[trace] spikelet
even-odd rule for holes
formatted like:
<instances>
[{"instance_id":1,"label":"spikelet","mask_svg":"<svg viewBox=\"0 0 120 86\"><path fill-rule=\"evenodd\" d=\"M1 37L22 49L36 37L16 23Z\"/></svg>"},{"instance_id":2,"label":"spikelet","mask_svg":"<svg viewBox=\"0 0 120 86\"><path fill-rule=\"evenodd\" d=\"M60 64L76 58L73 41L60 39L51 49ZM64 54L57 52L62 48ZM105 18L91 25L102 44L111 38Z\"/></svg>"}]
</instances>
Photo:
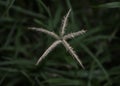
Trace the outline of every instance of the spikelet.
<instances>
[{"instance_id":1,"label":"spikelet","mask_svg":"<svg viewBox=\"0 0 120 86\"><path fill-rule=\"evenodd\" d=\"M42 28L31 27L27 28L30 29L42 32L51 36L57 39L59 39L59 36L53 32L46 30Z\"/></svg>"},{"instance_id":2,"label":"spikelet","mask_svg":"<svg viewBox=\"0 0 120 86\"><path fill-rule=\"evenodd\" d=\"M62 22L61 35L62 37L65 33L65 29L67 25L68 18L71 11L71 9L69 9L68 13L67 13Z\"/></svg>"},{"instance_id":3,"label":"spikelet","mask_svg":"<svg viewBox=\"0 0 120 86\"><path fill-rule=\"evenodd\" d=\"M87 30L83 30L75 32L65 35L64 38L65 39L70 39L76 37L85 33L86 31Z\"/></svg>"},{"instance_id":4,"label":"spikelet","mask_svg":"<svg viewBox=\"0 0 120 86\"><path fill-rule=\"evenodd\" d=\"M84 70L84 67L81 61L78 57L76 53L73 49L67 42L68 41L62 40L62 42L65 47L68 51L79 63Z\"/></svg>"},{"instance_id":5,"label":"spikelet","mask_svg":"<svg viewBox=\"0 0 120 86\"><path fill-rule=\"evenodd\" d=\"M43 54L39 59L36 64L37 66L42 60L43 59L56 47L56 46L62 42L59 40L58 40L54 42Z\"/></svg>"}]
</instances>

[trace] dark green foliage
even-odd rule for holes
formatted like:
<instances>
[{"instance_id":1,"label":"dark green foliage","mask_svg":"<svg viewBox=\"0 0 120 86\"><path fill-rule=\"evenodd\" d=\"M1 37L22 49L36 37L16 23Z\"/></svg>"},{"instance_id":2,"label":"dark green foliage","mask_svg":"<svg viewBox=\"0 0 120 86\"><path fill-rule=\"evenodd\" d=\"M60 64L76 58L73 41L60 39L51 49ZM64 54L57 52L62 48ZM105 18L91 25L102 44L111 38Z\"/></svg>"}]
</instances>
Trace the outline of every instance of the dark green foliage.
<instances>
[{"instance_id":1,"label":"dark green foliage","mask_svg":"<svg viewBox=\"0 0 120 86\"><path fill-rule=\"evenodd\" d=\"M120 48L120 38L118 37L120 25L120 2L114 0L110 0L110 2L103 0L90 0L92 1L84 0L0 0L0 86L120 86L120 66L119 62L120 52L119 54ZM66 32L72 32L77 31L84 28L88 31L85 34L80 36L73 40L68 40L83 62L85 69L82 69L79 65L76 60L73 59L61 45L54 49L38 66L34 66L38 59L48 47L54 40L50 37L40 32L33 31L26 29L29 27L42 27L51 31L59 32L61 26L61 22L63 18L63 16L67 13L70 8L72 9L69 20L68 25Z\"/></svg>"}]
</instances>

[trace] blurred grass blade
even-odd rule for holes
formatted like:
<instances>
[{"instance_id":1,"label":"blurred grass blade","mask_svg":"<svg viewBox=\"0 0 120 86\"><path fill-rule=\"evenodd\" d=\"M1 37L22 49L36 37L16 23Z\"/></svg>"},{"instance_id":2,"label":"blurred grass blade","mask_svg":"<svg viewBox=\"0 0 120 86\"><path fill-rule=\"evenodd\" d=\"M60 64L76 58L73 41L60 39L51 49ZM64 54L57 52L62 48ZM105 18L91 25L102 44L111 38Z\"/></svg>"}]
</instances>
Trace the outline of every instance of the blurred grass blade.
<instances>
[{"instance_id":1,"label":"blurred grass blade","mask_svg":"<svg viewBox=\"0 0 120 86\"><path fill-rule=\"evenodd\" d=\"M4 74L0 80L0 86L1 86L6 77L7 77L8 73Z\"/></svg>"},{"instance_id":2,"label":"blurred grass blade","mask_svg":"<svg viewBox=\"0 0 120 86\"><path fill-rule=\"evenodd\" d=\"M28 76L28 73L24 71L21 71L21 73L27 78L25 79L29 79L28 80L32 86L35 86L33 85L34 83L34 82L30 76L29 74Z\"/></svg>"},{"instance_id":3,"label":"blurred grass blade","mask_svg":"<svg viewBox=\"0 0 120 86\"><path fill-rule=\"evenodd\" d=\"M12 6L14 4L15 0L8 0L7 4L8 2L7 8L3 14L3 16L7 14Z\"/></svg>"},{"instance_id":4,"label":"blurred grass blade","mask_svg":"<svg viewBox=\"0 0 120 86\"><path fill-rule=\"evenodd\" d=\"M81 43L80 42L81 47L85 50L83 51L87 51L85 52L88 53L91 57L98 65L102 70L104 72L105 76L109 83L110 85L111 83L111 81L108 73L104 67L102 65L95 55L88 49L88 47Z\"/></svg>"},{"instance_id":5,"label":"blurred grass blade","mask_svg":"<svg viewBox=\"0 0 120 86\"><path fill-rule=\"evenodd\" d=\"M3 24L6 22L14 22L18 21L14 19L9 17L1 17L0 19L0 23L4 23ZM24 22L24 21L23 20L23 22Z\"/></svg>"},{"instance_id":6,"label":"blurred grass blade","mask_svg":"<svg viewBox=\"0 0 120 86\"><path fill-rule=\"evenodd\" d=\"M11 8L12 9L18 12L24 13L24 14L38 18L45 18L45 16L41 14L38 14L34 12L27 10L17 6L12 5ZM6 8L7 5L5 1L0 1L0 6L5 6Z\"/></svg>"},{"instance_id":7,"label":"blurred grass blade","mask_svg":"<svg viewBox=\"0 0 120 86\"><path fill-rule=\"evenodd\" d=\"M51 16L51 14L49 8L44 4L42 0L37 0L37 3L41 4L42 6L48 14L49 16L50 18Z\"/></svg>"},{"instance_id":8,"label":"blurred grass blade","mask_svg":"<svg viewBox=\"0 0 120 86\"><path fill-rule=\"evenodd\" d=\"M10 41L11 42L13 34L17 25L17 22L16 22L11 29L9 33L5 43L4 46L5 48L8 44L9 46Z\"/></svg>"},{"instance_id":9,"label":"blurred grass blade","mask_svg":"<svg viewBox=\"0 0 120 86\"><path fill-rule=\"evenodd\" d=\"M103 30L100 28L95 28L95 29L87 31L86 34L83 35L83 37L88 37L97 33L101 32Z\"/></svg>"},{"instance_id":10,"label":"blurred grass blade","mask_svg":"<svg viewBox=\"0 0 120 86\"><path fill-rule=\"evenodd\" d=\"M95 36L89 37L83 41L86 42L88 44L89 42L89 44L94 42L95 41L99 40L97 41L102 40L109 40L110 36L102 35L97 35L99 36Z\"/></svg>"},{"instance_id":11,"label":"blurred grass blade","mask_svg":"<svg viewBox=\"0 0 120 86\"><path fill-rule=\"evenodd\" d=\"M111 34L109 38L110 43L114 38L115 40L116 36L116 35L119 29L117 27Z\"/></svg>"},{"instance_id":12,"label":"blurred grass blade","mask_svg":"<svg viewBox=\"0 0 120 86\"><path fill-rule=\"evenodd\" d=\"M38 19L34 19L34 22L40 26L44 27L42 28L47 28L47 25L42 22L42 21Z\"/></svg>"},{"instance_id":13,"label":"blurred grass blade","mask_svg":"<svg viewBox=\"0 0 120 86\"><path fill-rule=\"evenodd\" d=\"M11 68L5 67L0 67L0 71L3 72L1 71L6 72L10 72L14 73L18 72L18 70L14 68L15 69Z\"/></svg>"},{"instance_id":14,"label":"blurred grass blade","mask_svg":"<svg viewBox=\"0 0 120 86\"><path fill-rule=\"evenodd\" d=\"M79 81L81 80L73 80L65 78L60 77L60 78L47 79L47 82L51 83L51 86L54 84L54 86L83 86L83 84L84 82Z\"/></svg>"},{"instance_id":15,"label":"blurred grass blade","mask_svg":"<svg viewBox=\"0 0 120 86\"><path fill-rule=\"evenodd\" d=\"M87 86L92 86L92 78L95 66L95 63L94 65L95 62L92 62L91 65L90 72L89 70L88 82Z\"/></svg>"},{"instance_id":16,"label":"blurred grass blade","mask_svg":"<svg viewBox=\"0 0 120 86\"><path fill-rule=\"evenodd\" d=\"M7 61L3 62L0 62L0 66L13 65L21 65L25 67L30 67L34 66L34 62L32 61L22 59L18 59L16 60Z\"/></svg>"},{"instance_id":17,"label":"blurred grass blade","mask_svg":"<svg viewBox=\"0 0 120 86\"><path fill-rule=\"evenodd\" d=\"M63 9L59 6L57 9L57 10L54 17L53 23L55 28L56 28L59 23L62 10Z\"/></svg>"},{"instance_id":18,"label":"blurred grass blade","mask_svg":"<svg viewBox=\"0 0 120 86\"><path fill-rule=\"evenodd\" d=\"M103 8L120 8L120 2L112 2L110 3L109 3L98 5L98 7Z\"/></svg>"}]
</instances>

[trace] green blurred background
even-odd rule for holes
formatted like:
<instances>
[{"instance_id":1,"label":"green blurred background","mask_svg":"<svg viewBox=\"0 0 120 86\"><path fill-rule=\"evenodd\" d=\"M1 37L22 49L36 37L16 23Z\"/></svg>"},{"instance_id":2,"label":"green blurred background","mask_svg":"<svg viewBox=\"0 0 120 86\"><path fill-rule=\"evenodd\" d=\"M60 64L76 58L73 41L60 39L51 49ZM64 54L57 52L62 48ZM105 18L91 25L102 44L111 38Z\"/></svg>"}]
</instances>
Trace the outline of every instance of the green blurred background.
<instances>
[{"instance_id":1,"label":"green blurred background","mask_svg":"<svg viewBox=\"0 0 120 86\"><path fill-rule=\"evenodd\" d=\"M120 55L120 38L118 37L119 33L120 25L120 4L119 0L0 0L0 86L120 86L120 59L119 61ZM28 27L42 27L45 29L59 33L63 16L67 13L70 8L72 9L67 26L66 33L77 31L82 29L86 29L87 31L86 33L72 40L67 40L77 53L82 61L86 69L82 69L76 60L72 58L62 45L57 46L39 65L40 66L35 66L35 64L39 58L44 52L52 43L54 39L43 33L34 31L28 29Z\"/></svg>"}]
</instances>

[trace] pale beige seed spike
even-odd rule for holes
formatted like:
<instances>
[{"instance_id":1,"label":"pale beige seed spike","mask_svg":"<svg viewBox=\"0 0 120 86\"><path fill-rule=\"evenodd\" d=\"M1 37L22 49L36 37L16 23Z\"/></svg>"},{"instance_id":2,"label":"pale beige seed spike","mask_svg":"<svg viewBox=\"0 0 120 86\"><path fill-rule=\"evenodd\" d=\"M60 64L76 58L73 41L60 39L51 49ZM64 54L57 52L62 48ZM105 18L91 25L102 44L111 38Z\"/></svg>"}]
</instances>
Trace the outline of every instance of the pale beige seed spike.
<instances>
[{"instance_id":1,"label":"pale beige seed spike","mask_svg":"<svg viewBox=\"0 0 120 86\"><path fill-rule=\"evenodd\" d=\"M69 52L79 63L84 70L84 67L81 61L78 57L76 53L68 43L64 40L62 40L63 42L62 41L63 44Z\"/></svg>"},{"instance_id":2,"label":"pale beige seed spike","mask_svg":"<svg viewBox=\"0 0 120 86\"><path fill-rule=\"evenodd\" d=\"M30 29L42 32L51 36L57 39L59 39L59 36L53 32L46 30L42 28L31 27L27 28Z\"/></svg>"},{"instance_id":3,"label":"pale beige seed spike","mask_svg":"<svg viewBox=\"0 0 120 86\"><path fill-rule=\"evenodd\" d=\"M47 53L49 53L59 44L62 42L59 40L57 41L55 41L43 54L39 59L36 64L37 66L42 60L43 59L49 54Z\"/></svg>"},{"instance_id":4,"label":"pale beige seed spike","mask_svg":"<svg viewBox=\"0 0 120 86\"><path fill-rule=\"evenodd\" d=\"M87 30L83 30L75 32L65 35L64 38L65 39L67 39L65 40L70 39L76 37L85 33L86 31Z\"/></svg>"},{"instance_id":5,"label":"pale beige seed spike","mask_svg":"<svg viewBox=\"0 0 120 86\"><path fill-rule=\"evenodd\" d=\"M65 32L65 28L67 24L68 18L71 11L71 10L70 8L68 12L64 18L63 22L62 22L61 35L63 36Z\"/></svg>"}]
</instances>

